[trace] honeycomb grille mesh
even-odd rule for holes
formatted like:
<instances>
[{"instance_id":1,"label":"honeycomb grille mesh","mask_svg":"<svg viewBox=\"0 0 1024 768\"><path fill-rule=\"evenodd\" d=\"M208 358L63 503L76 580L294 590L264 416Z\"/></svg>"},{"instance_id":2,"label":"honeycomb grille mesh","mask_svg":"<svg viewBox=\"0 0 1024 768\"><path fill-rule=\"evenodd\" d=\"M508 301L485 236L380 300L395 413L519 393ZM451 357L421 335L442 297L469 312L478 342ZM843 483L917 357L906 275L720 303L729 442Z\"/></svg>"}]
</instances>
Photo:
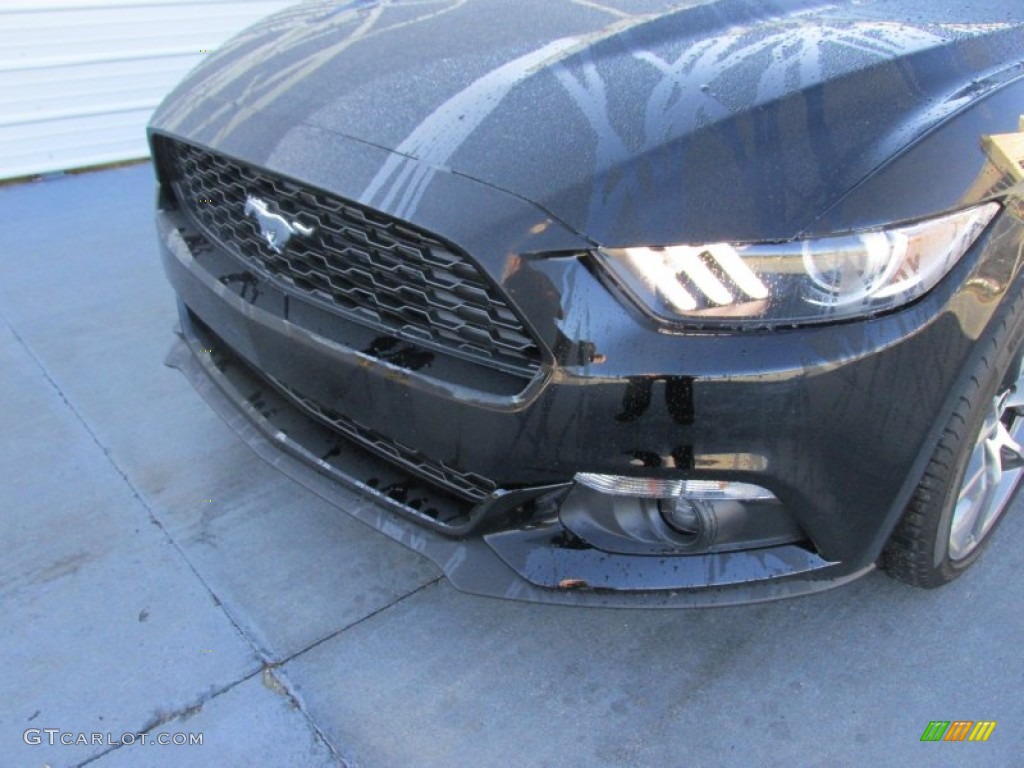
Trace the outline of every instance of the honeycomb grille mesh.
<instances>
[{"instance_id":1,"label":"honeycomb grille mesh","mask_svg":"<svg viewBox=\"0 0 1024 768\"><path fill-rule=\"evenodd\" d=\"M503 295L467 256L430 234L384 214L185 143L156 136L157 156L171 182L180 206L210 236L242 262L291 291L310 298L351 319L442 351L510 372L532 375L540 365L541 351ZM280 253L268 244L254 215L246 214L246 202L251 196L267 203L271 213L310 235L294 234Z\"/></svg>"}]
</instances>

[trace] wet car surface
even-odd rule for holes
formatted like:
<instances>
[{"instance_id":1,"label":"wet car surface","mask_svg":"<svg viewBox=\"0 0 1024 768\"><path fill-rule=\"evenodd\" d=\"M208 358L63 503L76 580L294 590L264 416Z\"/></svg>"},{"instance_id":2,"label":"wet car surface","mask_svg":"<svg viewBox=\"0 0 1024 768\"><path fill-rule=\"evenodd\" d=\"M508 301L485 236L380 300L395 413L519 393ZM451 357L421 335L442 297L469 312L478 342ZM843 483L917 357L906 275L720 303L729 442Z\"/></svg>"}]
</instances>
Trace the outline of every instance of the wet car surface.
<instances>
[{"instance_id":1,"label":"wet car surface","mask_svg":"<svg viewBox=\"0 0 1024 768\"><path fill-rule=\"evenodd\" d=\"M313 3L279 14L249 30L194 71L153 117L151 136L161 187L158 221L165 269L180 299L182 336L170 358L258 452L327 497L343 482L380 502L353 514L435 560L461 590L534 600L646 605L716 604L773 598L837 586L882 563L903 580L936 587L970 566L997 523L1020 474L1018 387L1023 330L1019 308L1020 207L1024 29L1009 3L978 10L968 3L615 3L529 2L514 7L484 1L463 3Z\"/></svg>"}]
</instances>

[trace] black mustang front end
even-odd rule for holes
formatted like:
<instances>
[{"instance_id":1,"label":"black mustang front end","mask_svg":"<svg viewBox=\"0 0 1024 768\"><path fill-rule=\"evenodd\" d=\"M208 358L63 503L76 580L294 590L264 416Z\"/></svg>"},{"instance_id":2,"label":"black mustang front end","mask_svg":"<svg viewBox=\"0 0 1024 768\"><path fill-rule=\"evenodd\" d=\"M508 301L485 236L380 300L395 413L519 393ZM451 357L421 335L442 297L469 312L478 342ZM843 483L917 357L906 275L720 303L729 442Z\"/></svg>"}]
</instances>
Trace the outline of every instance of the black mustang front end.
<instances>
[{"instance_id":1,"label":"black mustang front end","mask_svg":"<svg viewBox=\"0 0 1024 768\"><path fill-rule=\"evenodd\" d=\"M551 601L660 606L722 604L794 595L836 586L881 564L904 581L934 587L970 566L1007 507L1022 467L1024 308L1020 271L1024 166L1024 25L1007 2L987 12L915 2L673 2L584 4L565 0L307 3L257 24L199 67L159 109L149 131L160 184L158 223L165 269L180 300L182 337L169 359L266 459L366 522L436 561L456 587L483 594ZM359 489L375 502L353 507L338 484Z\"/></svg>"}]
</instances>

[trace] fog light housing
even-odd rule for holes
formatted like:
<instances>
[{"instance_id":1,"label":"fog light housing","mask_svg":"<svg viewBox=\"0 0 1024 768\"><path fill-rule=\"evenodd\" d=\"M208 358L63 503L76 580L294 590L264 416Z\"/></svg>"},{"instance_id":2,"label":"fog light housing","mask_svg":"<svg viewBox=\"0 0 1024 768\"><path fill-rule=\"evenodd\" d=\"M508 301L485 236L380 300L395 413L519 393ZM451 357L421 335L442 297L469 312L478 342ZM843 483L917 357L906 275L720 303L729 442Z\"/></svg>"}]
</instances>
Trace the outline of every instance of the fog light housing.
<instances>
[{"instance_id":1,"label":"fog light housing","mask_svg":"<svg viewBox=\"0 0 1024 768\"><path fill-rule=\"evenodd\" d=\"M564 526L585 542L605 551L635 554L694 554L769 547L804 540L803 532L774 494L761 486L743 482L652 478L582 473L575 475L576 487L561 505L559 516Z\"/></svg>"},{"instance_id":2,"label":"fog light housing","mask_svg":"<svg viewBox=\"0 0 1024 768\"><path fill-rule=\"evenodd\" d=\"M777 500L772 492L760 486L742 482L702 480L684 480L634 477L586 473L578 473L575 477L576 482L605 494L646 498L670 499L709 500L764 501Z\"/></svg>"}]
</instances>

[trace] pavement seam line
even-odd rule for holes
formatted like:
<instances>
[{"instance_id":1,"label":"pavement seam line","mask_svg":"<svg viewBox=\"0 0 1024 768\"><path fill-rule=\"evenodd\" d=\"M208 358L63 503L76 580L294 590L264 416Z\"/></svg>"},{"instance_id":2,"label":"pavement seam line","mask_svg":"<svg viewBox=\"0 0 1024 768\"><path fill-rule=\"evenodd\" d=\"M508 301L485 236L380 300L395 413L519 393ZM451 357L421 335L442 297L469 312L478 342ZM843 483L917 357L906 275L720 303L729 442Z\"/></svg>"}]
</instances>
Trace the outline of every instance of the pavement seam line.
<instances>
[{"instance_id":1,"label":"pavement seam line","mask_svg":"<svg viewBox=\"0 0 1024 768\"><path fill-rule=\"evenodd\" d=\"M163 523L153 508L143 497L140 491L113 457L109 448L104 445L81 413L70 401L42 361L9 320L5 313L0 309L0 317L18 343L29 356L49 385L82 426L146 512L151 522L157 526L166 539L179 555L213 601L262 664L260 669L233 682L180 711L173 713L151 724L147 723L144 728L151 729L203 706L212 699L257 675L276 668L350 629L378 615L441 580L444 576L438 576L399 596L393 601L329 634L278 662L274 662L234 618ZM342 768L347 768L348 764L285 681L281 683L289 699ZM119 745L98 754L78 765L84 766L125 745Z\"/></svg>"},{"instance_id":2,"label":"pavement seam line","mask_svg":"<svg viewBox=\"0 0 1024 768\"><path fill-rule=\"evenodd\" d=\"M263 673L266 668L266 664L259 669L210 693L201 696L198 701L182 708L156 717L146 723L139 729L132 733L149 733L153 730L177 719L187 717L198 713L210 702L225 693ZM75 764L75 768L82 768L118 750L135 745L118 744L104 751L90 757L80 763Z\"/></svg>"},{"instance_id":3,"label":"pavement seam line","mask_svg":"<svg viewBox=\"0 0 1024 768\"><path fill-rule=\"evenodd\" d=\"M38 356L16 329L5 314L0 309L0 317L16 340L36 366L49 385L85 430L146 512L151 522L157 526L167 541L178 554L212 600L262 665L258 670L231 683L214 693L201 698L199 702L180 711L143 726L143 732L204 705L207 701L264 671L273 664L265 652L259 647L227 609L206 580L201 575L194 564L165 526L149 503L143 497L139 490L115 460L110 451L100 440L83 416L71 402ZM307 713L299 707L300 711L333 756L340 759L333 745L326 739ZM119 745L96 755L79 765L85 765L123 746Z\"/></svg>"},{"instance_id":4,"label":"pavement seam line","mask_svg":"<svg viewBox=\"0 0 1024 768\"><path fill-rule=\"evenodd\" d=\"M304 706L302 701L293 690L282 670L281 676L277 674L278 664L267 664L262 671L265 679L269 675L287 698L291 704L305 719L308 725L327 748L329 752L338 764L338 768L351 768L350 764L327 736Z\"/></svg>"},{"instance_id":5,"label":"pavement seam line","mask_svg":"<svg viewBox=\"0 0 1024 768\"><path fill-rule=\"evenodd\" d=\"M152 507L143 497L140 491L113 457L109 448L104 445L81 413L70 401L42 361L30 346L18 332L4 313L0 309L0 316L14 337L36 365L50 386L79 422L95 444L102 452L111 466L130 490L133 496L143 507L152 523L156 525L202 586L208 595L263 664L271 662L266 655L248 635L227 609L209 584L199 572L194 564L168 530Z\"/></svg>"},{"instance_id":6,"label":"pavement seam line","mask_svg":"<svg viewBox=\"0 0 1024 768\"><path fill-rule=\"evenodd\" d=\"M399 596L393 601L329 634L277 662L268 664L264 669L264 674L270 674L281 688L297 710L304 716L309 725L326 746L341 768L351 768L352 764L348 762L323 730L309 711L289 680L286 671L282 667L298 657L391 608L442 580L444 575L440 575Z\"/></svg>"},{"instance_id":7,"label":"pavement seam line","mask_svg":"<svg viewBox=\"0 0 1024 768\"><path fill-rule=\"evenodd\" d=\"M274 673L276 665L268 662L263 664L259 669L213 692L200 697L198 701L182 708L159 716L148 722L136 732L148 734L155 729L181 718L187 718L199 712L210 702L244 683L254 679L258 676L263 676L265 686L268 673L283 691L290 704L301 714L336 762L339 768L350 768L350 766L302 706L285 681L279 679ZM83 768L118 750L135 745L119 744L90 757L82 762L75 764L74 768Z\"/></svg>"},{"instance_id":8,"label":"pavement seam line","mask_svg":"<svg viewBox=\"0 0 1024 768\"><path fill-rule=\"evenodd\" d=\"M276 668L284 665L304 654L373 618L444 579L443 573L397 597L393 601L350 623L328 634L277 662L273 662L272 666Z\"/></svg>"}]
</instances>

